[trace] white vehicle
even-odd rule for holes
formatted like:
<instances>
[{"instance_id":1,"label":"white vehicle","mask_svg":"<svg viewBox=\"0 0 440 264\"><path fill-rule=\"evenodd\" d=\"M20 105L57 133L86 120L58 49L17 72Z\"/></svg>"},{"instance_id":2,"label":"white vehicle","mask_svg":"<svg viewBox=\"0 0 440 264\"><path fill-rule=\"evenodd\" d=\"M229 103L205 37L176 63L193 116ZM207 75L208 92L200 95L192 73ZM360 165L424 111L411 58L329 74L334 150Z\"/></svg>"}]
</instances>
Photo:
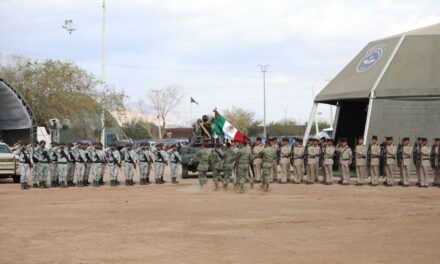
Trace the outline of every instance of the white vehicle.
<instances>
[{"instance_id":1,"label":"white vehicle","mask_svg":"<svg viewBox=\"0 0 440 264\"><path fill-rule=\"evenodd\" d=\"M0 178L8 178L12 177L15 184L20 182L19 163L15 156L12 152L8 145L4 143L0 143Z\"/></svg>"}]
</instances>

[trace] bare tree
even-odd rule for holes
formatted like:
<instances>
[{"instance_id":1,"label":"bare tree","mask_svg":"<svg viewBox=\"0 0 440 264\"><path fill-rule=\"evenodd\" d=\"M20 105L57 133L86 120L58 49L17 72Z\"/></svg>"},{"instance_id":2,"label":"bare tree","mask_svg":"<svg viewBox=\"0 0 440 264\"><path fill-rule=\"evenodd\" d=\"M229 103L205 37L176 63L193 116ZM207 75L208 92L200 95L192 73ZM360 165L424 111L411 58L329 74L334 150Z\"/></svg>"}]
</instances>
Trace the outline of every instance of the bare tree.
<instances>
[{"instance_id":1,"label":"bare tree","mask_svg":"<svg viewBox=\"0 0 440 264\"><path fill-rule=\"evenodd\" d=\"M148 136L151 138L155 138L157 137L155 133L157 133L156 129L154 129L154 124L149 121L148 118L148 108L144 100L139 99L136 104L136 108L142 117L143 122L139 122L139 125L143 127L147 132Z\"/></svg>"},{"instance_id":2,"label":"bare tree","mask_svg":"<svg viewBox=\"0 0 440 264\"><path fill-rule=\"evenodd\" d=\"M180 103L182 99L184 94L183 95L182 89L180 85L175 84L159 90L153 90L148 93L148 98L149 98L158 117L161 121L162 133L164 133L164 129L166 126L166 119L170 111L174 108Z\"/></svg>"}]
</instances>

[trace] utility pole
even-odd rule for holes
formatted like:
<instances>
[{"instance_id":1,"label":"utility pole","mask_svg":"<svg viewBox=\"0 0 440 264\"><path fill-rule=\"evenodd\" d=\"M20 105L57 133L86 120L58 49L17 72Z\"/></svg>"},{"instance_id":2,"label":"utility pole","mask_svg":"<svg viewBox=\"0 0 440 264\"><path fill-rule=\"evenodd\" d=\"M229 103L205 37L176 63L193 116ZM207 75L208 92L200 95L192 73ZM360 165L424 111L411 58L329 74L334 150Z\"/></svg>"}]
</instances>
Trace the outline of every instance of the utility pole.
<instances>
[{"instance_id":1,"label":"utility pole","mask_svg":"<svg viewBox=\"0 0 440 264\"><path fill-rule=\"evenodd\" d=\"M264 109L263 126L263 138L265 138L267 137L266 120L266 81L265 77L267 70L270 65L267 64L263 65L260 64L259 66L261 71L263 74L263 105Z\"/></svg>"},{"instance_id":2,"label":"utility pole","mask_svg":"<svg viewBox=\"0 0 440 264\"><path fill-rule=\"evenodd\" d=\"M287 113L288 107L282 107L282 108L284 111L284 126L287 126Z\"/></svg>"},{"instance_id":3,"label":"utility pole","mask_svg":"<svg viewBox=\"0 0 440 264\"><path fill-rule=\"evenodd\" d=\"M102 58L101 79L101 87L102 91L104 91L105 85L105 70L106 56L105 41L106 21L106 13L105 0L103 0L102 7L103 14L102 21ZM106 147L105 132L105 114L106 108L105 110L103 104L102 106L103 108L101 114L101 124L102 128L101 133L101 144L105 147Z\"/></svg>"},{"instance_id":4,"label":"utility pole","mask_svg":"<svg viewBox=\"0 0 440 264\"><path fill-rule=\"evenodd\" d=\"M162 135L161 128L159 112L159 93L162 91L158 90L152 90L152 92L156 94L156 108L157 114L158 128L159 138L159 142L162 138Z\"/></svg>"}]
</instances>

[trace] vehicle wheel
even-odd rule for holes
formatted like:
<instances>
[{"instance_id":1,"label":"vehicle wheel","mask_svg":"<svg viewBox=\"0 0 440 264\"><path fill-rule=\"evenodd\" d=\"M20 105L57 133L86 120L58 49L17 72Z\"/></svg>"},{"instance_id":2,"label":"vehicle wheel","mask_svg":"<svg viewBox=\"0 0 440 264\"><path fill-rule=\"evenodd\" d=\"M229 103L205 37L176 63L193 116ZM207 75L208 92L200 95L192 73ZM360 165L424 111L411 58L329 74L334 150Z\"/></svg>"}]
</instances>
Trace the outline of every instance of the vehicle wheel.
<instances>
[{"instance_id":1,"label":"vehicle wheel","mask_svg":"<svg viewBox=\"0 0 440 264\"><path fill-rule=\"evenodd\" d=\"M13 182L16 183L20 183L20 176L13 176Z\"/></svg>"},{"instance_id":2,"label":"vehicle wheel","mask_svg":"<svg viewBox=\"0 0 440 264\"><path fill-rule=\"evenodd\" d=\"M189 175L188 171L188 167L186 166L182 166L182 179L187 179Z\"/></svg>"}]
</instances>

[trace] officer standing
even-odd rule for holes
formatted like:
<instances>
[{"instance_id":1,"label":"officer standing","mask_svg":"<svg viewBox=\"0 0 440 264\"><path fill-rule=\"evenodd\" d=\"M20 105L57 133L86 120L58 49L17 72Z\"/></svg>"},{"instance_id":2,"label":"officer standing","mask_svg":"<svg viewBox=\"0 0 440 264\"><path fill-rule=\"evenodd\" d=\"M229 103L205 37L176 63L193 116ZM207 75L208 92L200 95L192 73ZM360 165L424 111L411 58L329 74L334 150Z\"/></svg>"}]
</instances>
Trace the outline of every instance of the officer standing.
<instances>
[{"instance_id":1,"label":"officer standing","mask_svg":"<svg viewBox=\"0 0 440 264\"><path fill-rule=\"evenodd\" d=\"M232 175L232 180L235 184L236 186L237 182L237 177L236 162L237 162L235 158L239 150L239 143L234 141L231 141L231 149L234 153L234 161Z\"/></svg>"},{"instance_id":2,"label":"officer standing","mask_svg":"<svg viewBox=\"0 0 440 264\"><path fill-rule=\"evenodd\" d=\"M156 147L156 149L154 153L155 157L155 166L156 180L156 184L164 184L165 182L163 179L164 170L164 166L168 164L167 153L163 150L163 146L160 142Z\"/></svg>"},{"instance_id":3,"label":"officer standing","mask_svg":"<svg viewBox=\"0 0 440 264\"><path fill-rule=\"evenodd\" d=\"M271 181L273 182L277 182L278 180L278 158L279 157L275 158L271 172ZM278 142L276 138L272 138L272 147L276 150L276 154L277 152L278 154L279 146Z\"/></svg>"},{"instance_id":4,"label":"officer standing","mask_svg":"<svg viewBox=\"0 0 440 264\"><path fill-rule=\"evenodd\" d=\"M74 186L75 186L74 181L75 169L76 161L75 156L72 151L73 144L69 143L67 146L67 150L69 154L68 170L67 175L67 186L71 187Z\"/></svg>"},{"instance_id":5,"label":"officer standing","mask_svg":"<svg viewBox=\"0 0 440 264\"><path fill-rule=\"evenodd\" d=\"M70 160L69 153L66 147L65 143L61 142L59 148L56 149L58 163L57 164L59 179L61 188L66 188L68 187L67 183L68 163Z\"/></svg>"},{"instance_id":6,"label":"officer standing","mask_svg":"<svg viewBox=\"0 0 440 264\"><path fill-rule=\"evenodd\" d=\"M320 148L318 145L318 140L314 138L312 138L307 152L307 173L308 179L307 184L313 184L317 178L318 176L319 160L320 152Z\"/></svg>"},{"instance_id":7,"label":"officer standing","mask_svg":"<svg viewBox=\"0 0 440 264\"><path fill-rule=\"evenodd\" d=\"M236 153L231 149L231 143L227 141L223 157L224 164L223 165L223 188L227 188L228 184L228 183L232 177L232 173L234 165L235 157Z\"/></svg>"},{"instance_id":8,"label":"officer standing","mask_svg":"<svg viewBox=\"0 0 440 264\"><path fill-rule=\"evenodd\" d=\"M295 146L293 149L293 163L294 169L293 167L294 178L293 182L294 184L298 184L302 182L304 174L304 152L305 150L303 146L303 139L297 138L295 141Z\"/></svg>"},{"instance_id":9,"label":"officer standing","mask_svg":"<svg viewBox=\"0 0 440 264\"><path fill-rule=\"evenodd\" d=\"M236 161L237 159L237 171L238 191L241 192L245 192L246 189L244 185L249 174L249 165L252 159L252 154L250 150L247 146L249 142L245 139L243 142L242 148L238 151Z\"/></svg>"},{"instance_id":10,"label":"officer standing","mask_svg":"<svg viewBox=\"0 0 440 264\"><path fill-rule=\"evenodd\" d=\"M124 155L124 165L125 185L127 186L131 186L135 184L133 180L134 171L136 170L136 164L138 159L136 154L134 150L132 149L132 145L133 144L129 143L122 150L121 148L121 153L125 154Z\"/></svg>"},{"instance_id":11,"label":"officer standing","mask_svg":"<svg viewBox=\"0 0 440 264\"><path fill-rule=\"evenodd\" d=\"M32 143L27 146L27 150L28 150L30 156L33 163L32 170L32 188L38 188L39 186L38 181L38 164L39 166L38 156L36 152L36 147L37 149L36 143Z\"/></svg>"},{"instance_id":12,"label":"officer standing","mask_svg":"<svg viewBox=\"0 0 440 264\"><path fill-rule=\"evenodd\" d=\"M406 187L410 186L410 171L411 157L413 150L411 144L410 146L410 141L409 137L404 137L403 140L402 145L403 143L402 150L402 158L400 166L400 172L402 176L402 180L403 182L401 186Z\"/></svg>"},{"instance_id":13,"label":"officer standing","mask_svg":"<svg viewBox=\"0 0 440 264\"><path fill-rule=\"evenodd\" d=\"M57 166L57 155L55 151L54 152L54 148L58 147L56 142L52 142L51 144L51 148L49 150L49 154L51 161L50 165L51 183L51 188L58 187L59 187L58 171Z\"/></svg>"},{"instance_id":14,"label":"officer standing","mask_svg":"<svg viewBox=\"0 0 440 264\"><path fill-rule=\"evenodd\" d=\"M420 171L421 179L420 186L418 187L423 187L427 188L428 186L429 177L428 176L430 164L431 149L432 148L428 146L428 142L426 138L422 138L421 155L421 164Z\"/></svg>"},{"instance_id":15,"label":"officer standing","mask_svg":"<svg viewBox=\"0 0 440 264\"><path fill-rule=\"evenodd\" d=\"M393 142L393 138L391 137L386 137L386 149L385 147L386 159L385 169L386 179L386 186L393 186L394 178L394 171L393 173L395 166L395 160L397 153L397 149Z\"/></svg>"},{"instance_id":16,"label":"officer standing","mask_svg":"<svg viewBox=\"0 0 440 264\"><path fill-rule=\"evenodd\" d=\"M170 169L171 173L172 183L176 184L180 183L177 180L177 176L178 168L181 164L181 157L178 151L177 152L177 147L174 143L172 146L171 144L171 148L169 151Z\"/></svg>"},{"instance_id":17,"label":"officer standing","mask_svg":"<svg viewBox=\"0 0 440 264\"><path fill-rule=\"evenodd\" d=\"M88 145L90 144L86 142L84 145L85 153L87 161L86 160L84 173L83 180L83 184L86 186L90 185L89 178L90 173L92 165L92 161L91 156L92 156L91 151L90 153L91 147Z\"/></svg>"},{"instance_id":18,"label":"officer standing","mask_svg":"<svg viewBox=\"0 0 440 264\"><path fill-rule=\"evenodd\" d=\"M417 177L417 181L416 185L419 186L420 186L421 179L420 175L421 159L421 154L422 138L420 137L418 137L413 149L413 164L414 162Z\"/></svg>"},{"instance_id":19,"label":"officer standing","mask_svg":"<svg viewBox=\"0 0 440 264\"><path fill-rule=\"evenodd\" d=\"M223 155L224 155L220 148L220 145L216 143L210 157L210 165L212 169L213 173L213 180L215 187L216 192L218 189L218 183L221 179L221 172L223 168Z\"/></svg>"},{"instance_id":20,"label":"officer standing","mask_svg":"<svg viewBox=\"0 0 440 264\"><path fill-rule=\"evenodd\" d=\"M136 152L139 157L140 171L140 184L142 185L146 185L150 184L149 176L151 168L154 162L154 157L153 153L149 150L149 144L147 143L143 143L140 148L137 149Z\"/></svg>"},{"instance_id":21,"label":"officer standing","mask_svg":"<svg viewBox=\"0 0 440 264\"><path fill-rule=\"evenodd\" d=\"M105 183L103 179L104 179L104 176L107 163L108 163L107 158L104 151L102 143L99 142L98 144L99 148L98 152L99 151L103 159L103 162L99 165L101 165L101 170L99 172L99 185L104 185Z\"/></svg>"},{"instance_id":22,"label":"officer standing","mask_svg":"<svg viewBox=\"0 0 440 264\"><path fill-rule=\"evenodd\" d=\"M209 169L209 163L212 151L208 148L208 145L206 141L203 141L202 146L204 147L198 152L197 152L196 156L198 163L197 169L198 173L198 178L201 188L204 188L207 184L207 173Z\"/></svg>"},{"instance_id":23,"label":"officer standing","mask_svg":"<svg viewBox=\"0 0 440 264\"><path fill-rule=\"evenodd\" d=\"M272 167L274 160L276 160L276 149L271 145L273 145L273 141L269 139L266 142L266 144L265 148L261 151L259 155L262 157L262 185L260 186L264 191L268 191L269 190L270 180L270 175Z\"/></svg>"},{"instance_id":24,"label":"officer standing","mask_svg":"<svg viewBox=\"0 0 440 264\"><path fill-rule=\"evenodd\" d=\"M78 142L76 146L73 148L73 152L75 157L76 162L75 165L75 174L77 181L77 187L85 187L84 182L84 176L85 164L87 161L84 148L85 148L84 144L82 142Z\"/></svg>"},{"instance_id":25,"label":"officer standing","mask_svg":"<svg viewBox=\"0 0 440 264\"><path fill-rule=\"evenodd\" d=\"M40 141L39 145L35 150L36 153L38 157L39 166L38 167L38 179L40 188L48 188L47 183L46 185L49 172L49 164L51 161L48 153L48 149L46 149L46 143L44 140Z\"/></svg>"},{"instance_id":26,"label":"officer standing","mask_svg":"<svg viewBox=\"0 0 440 264\"><path fill-rule=\"evenodd\" d=\"M252 148L252 152L253 160L252 164L253 166L255 176L255 180L257 183L261 182L261 172L262 160L260 156L259 158L259 154L263 149L263 148L260 137L257 137L255 144Z\"/></svg>"},{"instance_id":27,"label":"officer standing","mask_svg":"<svg viewBox=\"0 0 440 264\"><path fill-rule=\"evenodd\" d=\"M99 182L102 168L101 164L104 162L104 158L101 151L99 151L99 145L100 144L96 143L94 145L89 147L88 149L90 153L91 161L92 163L91 168L93 180L93 186L96 187L100 187L100 183Z\"/></svg>"},{"instance_id":28,"label":"officer standing","mask_svg":"<svg viewBox=\"0 0 440 264\"><path fill-rule=\"evenodd\" d=\"M110 148L106 151L106 154L109 158L109 165L110 183L112 187L116 187L119 185L118 178L119 169L122 167L122 161L120 153L117 149L117 145L116 144L112 144Z\"/></svg>"},{"instance_id":29,"label":"officer standing","mask_svg":"<svg viewBox=\"0 0 440 264\"><path fill-rule=\"evenodd\" d=\"M290 161L292 152L292 148L289 144L289 142L288 138L283 138L282 142L282 146L280 148L280 159L281 175L282 175L281 179L278 183L285 184L286 182L290 182Z\"/></svg>"},{"instance_id":30,"label":"officer standing","mask_svg":"<svg viewBox=\"0 0 440 264\"><path fill-rule=\"evenodd\" d=\"M19 164L21 189L24 190L29 189L30 187L27 182L28 182L28 178L30 171L30 170L33 166L33 161L28 150L26 144L22 143L21 143L20 144L17 148L15 154L19 156L19 160L20 166Z\"/></svg>"},{"instance_id":31,"label":"officer standing","mask_svg":"<svg viewBox=\"0 0 440 264\"><path fill-rule=\"evenodd\" d=\"M326 141L326 145L323 149L324 153L324 160L323 164L325 173L324 185L329 185L333 184L333 170L334 158L335 148L332 139L327 139Z\"/></svg>"},{"instance_id":32,"label":"officer standing","mask_svg":"<svg viewBox=\"0 0 440 264\"><path fill-rule=\"evenodd\" d=\"M339 153L339 161L340 167L339 165L340 170L341 178L342 176L341 183L343 185L349 185L350 181L350 167L352 159L353 154L351 149L348 145L347 140L346 138L341 138L340 141L340 146L338 149Z\"/></svg>"},{"instance_id":33,"label":"officer standing","mask_svg":"<svg viewBox=\"0 0 440 264\"><path fill-rule=\"evenodd\" d=\"M436 138L435 141L435 145L434 149L435 153L431 153L434 155L433 165L434 173L434 181L433 185L436 186L440 187L440 146L440 138Z\"/></svg>"},{"instance_id":34,"label":"officer standing","mask_svg":"<svg viewBox=\"0 0 440 264\"><path fill-rule=\"evenodd\" d=\"M367 155L367 148L364 144L364 140L361 136L358 140L358 144L356 145L355 152L356 171L357 177L357 181L356 185L361 186L364 184L365 172L366 161Z\"/></svg>"},{"instance_id":35,"label":"officer standing","mask_svg":"<svg viewBox=\"0 0 440 264\"><path fill-rule=\"evenodd\" d=\"M378 184L379 171L380 163L381 147L377 141L377 136L372 136L372 140L369 151L370 167L371 182L370 185L373 186L377 186Z\"/></svg>"}]
</instances>

